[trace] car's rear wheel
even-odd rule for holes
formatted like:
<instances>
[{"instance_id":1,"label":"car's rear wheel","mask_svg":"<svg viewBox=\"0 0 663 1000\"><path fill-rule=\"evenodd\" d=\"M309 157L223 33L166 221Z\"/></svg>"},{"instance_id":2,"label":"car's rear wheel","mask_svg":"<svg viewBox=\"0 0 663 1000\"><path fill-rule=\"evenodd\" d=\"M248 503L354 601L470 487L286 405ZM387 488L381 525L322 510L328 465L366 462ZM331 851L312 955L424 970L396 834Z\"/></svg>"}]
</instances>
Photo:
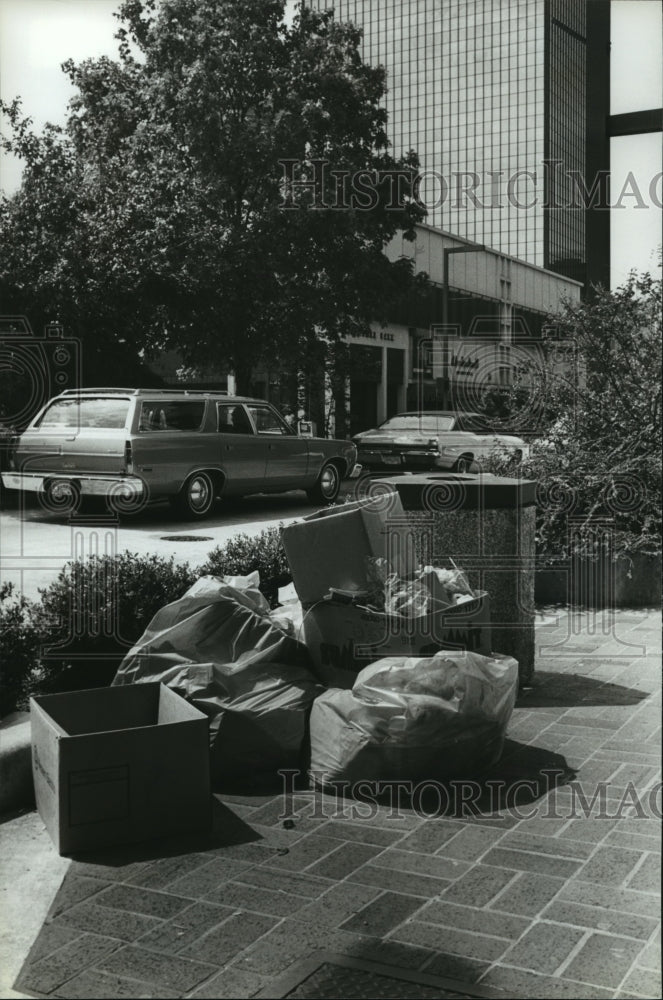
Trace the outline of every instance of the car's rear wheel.
<instances>
[{"instance_id":1,"label":"car's rear wheel","mask_svg":"<svg viewBox=\"0 0 663 1000\"><path fill-rule=\"evenodd\" d=\"M79 486L73 481L61 479L53 479L45 481L43 489L38 494L39 504L49 512L68 514L74 513L79 507L81 503L81 495Z\"/></svg>"},{"instance_id":2,"label":"car's rear wheel","mask_svg":"<svg viewBox=\"0 0 663 1000\"><path fill-rule=\"evenodd\" d=\"M179 493L171 500L174 508L181 516L189 518L203 518L207 516L213 507L216 493L214 481L208 472L196 472L187 479Z\"/></svg>"},{"instance_id":3,"label":"car's rear wheel","mask_svg":"<svg viewBox=\"0 0 663 1000\"><path fill-rule=\"evenodd\" d=\"M327 463L322 469L315 484L311 489L307 490L307 496L312 503L333 503L337 498L340 490L341 480L340 474L338 468L332 463Z\"/></svg>"}]
</instances>

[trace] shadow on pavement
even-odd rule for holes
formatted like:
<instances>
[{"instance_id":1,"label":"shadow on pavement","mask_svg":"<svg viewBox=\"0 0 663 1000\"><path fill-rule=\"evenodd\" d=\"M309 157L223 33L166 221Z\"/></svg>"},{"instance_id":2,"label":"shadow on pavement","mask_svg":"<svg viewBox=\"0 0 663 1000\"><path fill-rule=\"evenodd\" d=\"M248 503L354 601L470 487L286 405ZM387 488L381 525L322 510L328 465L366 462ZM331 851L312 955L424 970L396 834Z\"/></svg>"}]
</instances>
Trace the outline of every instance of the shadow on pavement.
<instances>
[{"instance_id":1,"label":"shadow on pavement","mask_svg":"<svg viewBox=\"0 0 663 1000\"><path fill-rule=\"evenodd\" d=\"M88 865L96 865L111 868L124 868L133 864L216 850L221 848L261 841L262 837L222 802L213 796L212 803L212 819L211 830L207 832L119 846L111 848L73 854L71 860Z\"/></svg>"},{"instance_id":2,"label":"shadow on pavement","mask_svg":"<svg viewBox=\"0 0 663 1000\"><path fill-rule=\"evenodd\" d=\"M418 815L448 817L467 820L493 815L534 803L555 788L573 779L576 773L561 754L542 748L507 739L501 759L481 775L468 775L446 782L421 782L408 804ZM399 804L406 805L406 797L400 796Z\"/></svg>"},{"instance_id":3,"label":"shadow on pavement","mask_svg":"<svg viewBox=\"0 0 663 1000\"><path fill-rule=\"evenodd\" d=\"M470 764L463 773L450 778L441 765L437 775L408 781L384 778L359 782L351 791L349 781L330 782L323 787L309 788L305 771L289 772L289 793L285 794L282 787L271 786L271 794L266 794L267 788L244 789L242 794L227 788L219 795L231 805L262 806L282 795L283 814L297 818L301 815L315 817L319 819L340 818L353 802L359 805L354 819L369 820L380 812L392 821L400 815L413 814L427 818L446 817L468 820L506 812L505 823L511 822L507 811L534 802L575 778L576 772L562 755L545 748L525 744L506 739L501 759L488 769L473 769ZM387 773L383 766L381 774Z\"/></svg>"},{"instance_id":4,"label":"shadow on pavement","mask_svg":"<svg viewBox=\"0 0 663 1000\"><path fill-rule=\"evenodd\" d=\"M537 670L535 674L532 687L520 693L516 707L524 709L538 707L571 707L611 705L635 705L648 696L646 692L576 674L548 672Z\"/></svg>"}]
</instances>

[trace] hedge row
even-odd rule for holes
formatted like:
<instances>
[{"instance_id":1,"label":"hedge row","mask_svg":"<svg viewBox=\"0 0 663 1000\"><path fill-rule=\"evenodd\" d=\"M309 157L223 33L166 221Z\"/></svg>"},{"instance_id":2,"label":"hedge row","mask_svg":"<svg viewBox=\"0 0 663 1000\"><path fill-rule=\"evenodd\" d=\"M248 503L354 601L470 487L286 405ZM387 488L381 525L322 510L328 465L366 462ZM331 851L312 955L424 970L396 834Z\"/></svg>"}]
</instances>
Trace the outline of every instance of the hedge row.
<instances>
[{"instance_id":1,"label":"hedge row","mask_svg":"<svg viewBox=\"0 0 663 1000\"><path fill-rule=\"evenodd\" d=\"M0 586L0 717L27 705L30 695L109 684L126 652L139 638L158 609L179 598L202 575L245 575L258 569L263 592L274 606L279 588L291 580L278 529L269 528L253 538L242 533L211 552L206 562L196 569L156 555L145 557L128 551L115 556L92 557L67 563L54 582L40 591L40 599L32 602L16 592L11 583Z\"/></svg>"}]
</instances>

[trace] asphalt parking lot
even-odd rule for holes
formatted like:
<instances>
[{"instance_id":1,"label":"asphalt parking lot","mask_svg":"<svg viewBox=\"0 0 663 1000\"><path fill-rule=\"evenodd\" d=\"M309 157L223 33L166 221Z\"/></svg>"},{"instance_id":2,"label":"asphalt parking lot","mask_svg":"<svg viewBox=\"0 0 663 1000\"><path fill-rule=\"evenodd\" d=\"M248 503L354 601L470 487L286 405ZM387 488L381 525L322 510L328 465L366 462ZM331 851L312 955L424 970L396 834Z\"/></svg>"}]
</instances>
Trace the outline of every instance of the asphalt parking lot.
<instances>
[{"instance_id":1,"label":"asphalt parking lot","mask_svg":"<svg viewBox=\"0 0 663 1000\"><path fill-rule=\"evenodd\" d=\"M109 516L101 506L88 507L74 517L44 511L34 501L21 508L15 495L6 498L0 514L0 583L11 582L29 598L37 598L39 589L53 580L67 561L95 554L111 554L129 550L143 556L155 554L196 565L203 563L211 551L238 533L256 535L265 529L289 523L315 510L301 490L269 495L264 494L219 502L212 516L200 521L186 521L177 517L167 503L156 504L137 514L120 518ZM356 495L358 480L345 480L338 500L352 499Z\"/></svg>"}]
</instances>

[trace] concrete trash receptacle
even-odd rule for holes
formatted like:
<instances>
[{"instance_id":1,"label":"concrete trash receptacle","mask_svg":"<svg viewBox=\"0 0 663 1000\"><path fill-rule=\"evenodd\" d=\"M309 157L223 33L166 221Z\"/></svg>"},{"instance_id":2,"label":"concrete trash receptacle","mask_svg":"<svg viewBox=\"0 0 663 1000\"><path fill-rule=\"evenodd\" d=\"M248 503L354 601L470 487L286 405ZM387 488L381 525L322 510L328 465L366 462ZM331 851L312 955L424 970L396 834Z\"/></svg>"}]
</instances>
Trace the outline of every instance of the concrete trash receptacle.
<instances>
[{"instance_id":1,"label":"concrete trash receptacle","mask_svg":"<svg viewBox=\"0 0 663 1000\"><path fill-rule=\"evenodd\" d=\"M416 551L422 563L448 565L449 556L466 571L473 587L490 594L493 650L513 657L518 661L520 685L532 679L534 665L535 482L484 474L426 473L381 478L368 487L371 493L397 489L405 514L392 520L393 527L405 525L412 533Z\"/></svg>"}]
</instances>

